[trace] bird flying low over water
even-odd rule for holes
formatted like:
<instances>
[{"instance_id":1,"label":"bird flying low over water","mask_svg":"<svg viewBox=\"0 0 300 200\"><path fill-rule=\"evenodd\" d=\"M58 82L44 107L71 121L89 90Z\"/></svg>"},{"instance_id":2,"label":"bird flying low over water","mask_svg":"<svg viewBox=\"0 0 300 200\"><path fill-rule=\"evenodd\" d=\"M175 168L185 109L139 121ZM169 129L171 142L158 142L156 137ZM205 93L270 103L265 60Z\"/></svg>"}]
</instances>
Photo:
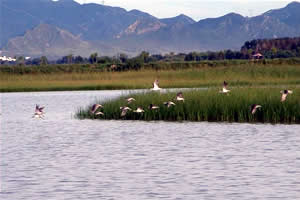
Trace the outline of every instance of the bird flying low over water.
<instances>
[{"instance_id":1,"label":"bird flying low over water","mask_svg":"<svg viewBox=\"0 0 300 200\"><path fill-rule=\"evenodd\" d=\"M134 101L137 101L133 98L131 97L126 99L128 103L129 104Z\"/></svg>"},{"instance_id":2,"label":"bird flying low over water","mask_svg":"<svg viewBox=\"0 0 300 200\"><path fill-rule=\"evenodd\" d=\"M141 113L146 112L140 107L137 108L137 109L132 112Z\"/></svg>"},{"instance_id":3,"label":"bird flying low over water","mask_svg":"<svg viewBox=\"0 0 300 200\"><path fill-rule=\"evenodd\" d=\"M43 111L44 107L38 107L40 106L36 104L35 113L42 114L43 114Z\"/></svg>"},{"instance_id":4,"label":"bird flying low over water","mask_svg":"<svg viewBox=\"0 0 300 200\"><path fill-rule=\"evenodd\" d=\"M120 107L120 110L132 110L132 109L126 106L122 107Z\"/></svg>"},{"instance_id":5,"label":"bird flying low over water","mask_svg":"<svg viewBox=\"0 0 300 200\"><path fill-rule=\"evenodd\" d=\"M281 98L281 102L284 102L286 99L288 94L292 94L294 92L291 90L286 90L286 89L279 92L282 94Z\"/></svg>"},{"instance_id":6,"label":"bird flying low over water","mask_svg":"<svg viewBox=\"0 0 300 200\"><path fill-rule=\"evenodd\" d=\"M225 80L223 83L223 87L221 91L218 92L223 93L227 93L231 91L227 89L228 84Z\"/></svg>"},{"instance_id":7,"label":"bird flying low over water","mask_svg":"<svg viewBox=\"0 0 300 200\"><path fill-rule=\"evenodd\" d=\"M94 114L98 109L98 108L102 108L103 106L99 104L93 104L92 108L91 108L90 112Z\"/></svg>"},{"instance_id":8,"label":"bird flying low over water","mask_svg":"<svg viewBox=\"0 0 300 200\"><path fill-rule=\"evenodd\" d=\"M44 112L43 111L44 107L40 107L40 106L36 104L35 111L35 112L33 116L33 118L43 118L44 116Z\"/></svg>"},{"instance_id":9,"label":"bird flying low over water","mask_svg":"<svg viewBox=\"0 0 300 200\"><path fill-rule=\"evenodd\" d=\"M43 116L43 115L35 113L34 114L32 117L33 118L37 118L44 119Z\"/></svg>"},{"instance_id":10,"label":"bird flying low over water","mask_svg":"<svg viewBox=\"0 0 300 200\"><path fill-rule=\"evenodd\" d=\"M96 112L95 115L95 116L100 115L104 115L104 113L99 111L100 112Z\"/></svg>"},{"instance_id":11,"label":"bird flying low over water","mask_svg":"<svg viewBox=\"0 0 300 200\"><path fill-rule=\"evenodd\" d=\"M257 109L263 107L260 105L256 104L252 104L251 107L251 113L254 114L255 114L255 113Z\"/></svg>"},{"instance_id":12,"label":"bird flying low over water","mask_svg":"<svg viewBox=\"0 0 300 200\"><path fill-rule=\"evenodd\" d=\"M126 112L133 110L131 108L127 107L123 106L125 107L120 107L121 113L121 117L123 117L128 113Z\"/></svg>"},{"instance_id":13,"label":"bird flying low over water","mask_svg":"<svg viewBox=\"0 0 300 200\"><path fill-rule=\"evenodd\" d=\"M172 106L173 106L177 105L173 102L171 101L167 101L169 102L164 102L164 105L168 107L168 108Z\"/></svg>"},{"instance_id":14,"label":"bird flying low over water","mask_svg":"<svg viewBox=\"0 0 300 200\"><path fill-rule=\"evenodd\" d=\"M159 107L152 104L150 104L149 107L150 110L154 110L159 109Z\"/></svg>"},{"instance_id":15,"label":"bird flying low over water","mask_svg":"<svg viewBox=\"0 0 300 200\"><path fill-rule=\"evenodd\" d=\"M163 89L159 87L159 83L157 79L156 79L153 84L153 88L151 88L151 90L155 91Z\"/></svg>"},{"instance_id":16,"label":"bird flying low over water","mask_svg":"<svg viewBox=\"0 0 300 200\"><path fill-rule=\"evenodd\" d=\"M176 98L177 101L184 101L184 98L182 92L178 92L180 93L177 93Z\"/></svg>"}]
</instances>

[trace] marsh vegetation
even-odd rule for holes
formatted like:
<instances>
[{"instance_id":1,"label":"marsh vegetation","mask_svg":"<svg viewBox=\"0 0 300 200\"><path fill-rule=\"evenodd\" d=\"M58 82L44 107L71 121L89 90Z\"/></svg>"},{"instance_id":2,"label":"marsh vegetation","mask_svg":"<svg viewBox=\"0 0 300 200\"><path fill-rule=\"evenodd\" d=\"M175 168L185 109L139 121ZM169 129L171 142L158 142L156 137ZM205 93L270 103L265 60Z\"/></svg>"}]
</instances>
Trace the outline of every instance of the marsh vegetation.
<instances>
[{"instance_id":1,"label":"marsh vegetation","mask_svg":"<svg viewBox=\"0 0 300 200\"><path fill-rule=\"evenodd\" d=\"M145 66L138 70L123 70L119 71L109 70L105 70L100 66L96 67L88 66L62 66L42 67L36 66L31 68L21 67L1 67L0 78L0 91L4 92L19 91L32 91L87 90L114 89L143 89L150 88L153 80L159 78L161 88L183 88L212 87L219 86L225 80L229 81L231 86L276 86L287 85L294 86L300 84L300 65L296 64L277 64L273 62L268 64L247 62L248 63L235 63L234 61L227 63L220 62L212 63L214 62L206 63L158 63Z\"/></svg>"},{"instance_id":2,"label":"marsh vegetation","mask_svg":"<svg viewBox=\"0 0 300 200\"><path fill-rule=\"evenodd\" d=\"M139 94L133 94L129 96L123 96L117 99L105 102L100 102L103 106L102 111L105 115L96 116L90 112L91 107L84 108L80 108L76 115L79 119L83 119L87 118L94 119L136 120L143 120L150 121L154 120L177 121L215 121L238 122L257 122L280 123L300 123L300 100L299 89L294 90L294 93L288 96L285 102L280 102L281 96L279 88L233 88L229 95L219 93L218 89L197 90L195 89L183 91L185 102L175 100L176 92L168 92L164 93L158 92L150 92ZM132 110L128 112L122 117L120 107L129 106ZM253 115L251 112L251 105L258 104L262 106ZM163 103L169 101L173 101L176 105L168 107ZM126 100L127 97L132 97L137 100L128 104ZM145 112L141 113L132 112L139 107L143 108ZM150 103L160 108L153 110L149 108Z\"/></svg>"}]
</instances>

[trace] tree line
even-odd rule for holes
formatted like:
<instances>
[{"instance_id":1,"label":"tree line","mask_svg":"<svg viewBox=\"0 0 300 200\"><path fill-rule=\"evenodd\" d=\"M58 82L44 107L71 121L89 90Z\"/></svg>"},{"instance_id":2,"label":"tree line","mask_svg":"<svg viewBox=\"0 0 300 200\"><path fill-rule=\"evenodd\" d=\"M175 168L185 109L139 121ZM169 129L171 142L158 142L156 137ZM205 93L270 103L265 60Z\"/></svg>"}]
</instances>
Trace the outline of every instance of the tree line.
<instances>
[{"instance_id":1,"label":"tree line","mask_svg":"<svg viewBox=\"0 0 300 200\"><path fill-rule=\"evenodd\" d=\"M122 52L116 56L111 57L107 56L102 56L95 52L88 57L76 56L70 54L54 61L50 61L44 56L37 58L26 60L21 55L14 64L21 65L37 65L60 64L85 64L109 66L113 70L140 69L145 63L168 62L178 62L201 61L227 60L252 59L254 54L259 53L263 55L263 58L269 59L278 58L283 58L300 57L300 37L295 38L264 39L246 41L239 51L229 50L200 52L178 53L171 52L163 55L159 54L155 54L151 55L148 51L143 51L138 55L134 57L130 57Z\"/></svg>"},{"instance_id":2,"label":"tree line","mask_svg":"<svg viewBox=\"0 0 300 200\"><path fill-rule=\"evenodd\" d=\"M287 36L286 38L268 39L259 39L245 42L243 46L241 48L241 52L244 54L252 54L253 52L257 52L261 53L264 57L269 59L276 58L285 58L296 57L300 57L300 37L288 38Z\"/></svg>"}]
</instances>

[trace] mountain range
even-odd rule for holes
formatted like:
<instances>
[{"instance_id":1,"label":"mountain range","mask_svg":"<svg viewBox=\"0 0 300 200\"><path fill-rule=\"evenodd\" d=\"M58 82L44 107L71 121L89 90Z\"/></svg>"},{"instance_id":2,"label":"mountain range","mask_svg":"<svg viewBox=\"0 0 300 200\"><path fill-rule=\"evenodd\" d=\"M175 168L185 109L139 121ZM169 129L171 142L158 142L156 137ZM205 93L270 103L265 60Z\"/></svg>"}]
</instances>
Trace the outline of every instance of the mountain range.
<instances>
[{"instance_id":1,"label":"mountain range","mask_svg":"<svg viewBox=\"0 0 300 200\"><path fill-rule=\"evenodd\" d=\"M292 2L282 9L271 10L256 17L244 17L236 13L230 13L221 17L204 19L197 22L184 14L171 18L159 19L147 13L137 10L127 11L123 8L107 6L92 3L86 4L80 4L72 0L61 0L57 1L47 0L0 0L1 11L0 22L0 48L3 53L10 55L23 55L35 57L43 55L55 58L70 54L87 56L96 51L101 55L115 55L119 53L125 53L129 55L134 55L144 50L152 53L185 52L229 49L238 50L247 40L267 38L294 37L300 36L300 2Z\"/></svg>"}]
</instances>

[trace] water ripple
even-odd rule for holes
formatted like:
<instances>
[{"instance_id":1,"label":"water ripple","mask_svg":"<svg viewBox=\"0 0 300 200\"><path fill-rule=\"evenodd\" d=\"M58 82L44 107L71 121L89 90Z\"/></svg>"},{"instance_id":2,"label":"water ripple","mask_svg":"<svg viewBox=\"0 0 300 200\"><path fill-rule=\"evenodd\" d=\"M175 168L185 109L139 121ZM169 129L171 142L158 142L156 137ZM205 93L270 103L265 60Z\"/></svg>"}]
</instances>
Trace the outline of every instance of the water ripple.
<instances>
[{"instance_id":1,"label":"water ripple","mask_svg":"<svg viewBox=\"0 0 300 200\"><path fill-rule=\"evenodd\" d=\"M85 92L61 92L17 93L1 94L1 160L0 164L1 186L0 199L11 200L28 199L32 200L101 199L192 199L246 199L298 199L300 195L300 125L291 125L208 123L204 122L200 123L188 122L184 123L164 122L108 121L76 120L73 116L79 106L86 106L97 100L102 101L109 98L115 98L125 91L87 91ZM36 120L31 118L36 103L45 106L46 115L45 120Z\"/></svg>"}]
</instances>

